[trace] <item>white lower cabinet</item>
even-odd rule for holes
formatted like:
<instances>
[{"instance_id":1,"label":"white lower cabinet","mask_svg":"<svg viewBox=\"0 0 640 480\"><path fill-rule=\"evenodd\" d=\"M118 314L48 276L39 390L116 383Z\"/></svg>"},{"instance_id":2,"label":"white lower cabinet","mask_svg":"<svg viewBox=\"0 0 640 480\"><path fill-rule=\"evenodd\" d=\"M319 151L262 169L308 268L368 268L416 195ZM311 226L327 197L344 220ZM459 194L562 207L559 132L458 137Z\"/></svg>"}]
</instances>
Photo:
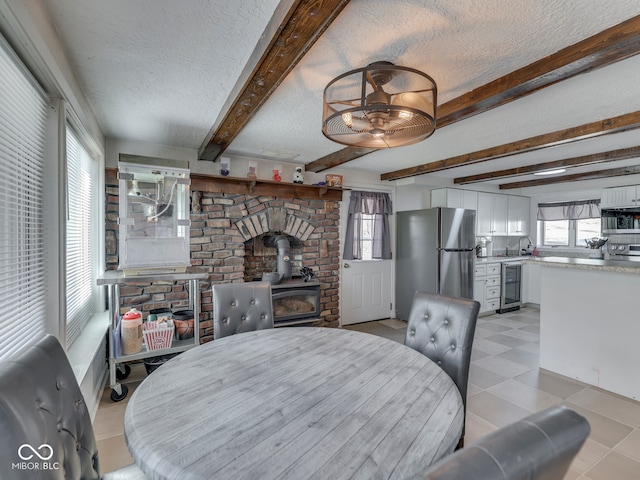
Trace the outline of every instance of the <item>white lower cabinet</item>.
<instances>
[{"instance_id":1,"label":"white lower cabinet","mask_svg":"<svg viewBox=\"0 0 640 480\"><path fill-rule=\"evenodd\" d=\"M474 299L480 302L480 313L493 313L500 308L501 278L501 267L500 263L489 263L491 264L476 265L474 280Z\"/></svg>"},{"instance_id":2,"label":"white lower cabinet","mask_svg":"<svg viewBox=\"0 0 640 480\"><path fill-rule=\"evenodd\" d=\"M523 303L540 304L541 280L541 266L532 264L524 264L522 272L523 272L522 278L523 282L522 295L522 299Z\"/></svg>"},{"instance_id":3,"label":"white lower cabinet","mask_svg":"<svg viewBox=\"0 0 640 480\"><path fill-rule=\"evenodd\" d=\"M485 299L488 300L499 299L500 297L500 286L486 286L485 293Z\"/></svg>"}]
</instances>

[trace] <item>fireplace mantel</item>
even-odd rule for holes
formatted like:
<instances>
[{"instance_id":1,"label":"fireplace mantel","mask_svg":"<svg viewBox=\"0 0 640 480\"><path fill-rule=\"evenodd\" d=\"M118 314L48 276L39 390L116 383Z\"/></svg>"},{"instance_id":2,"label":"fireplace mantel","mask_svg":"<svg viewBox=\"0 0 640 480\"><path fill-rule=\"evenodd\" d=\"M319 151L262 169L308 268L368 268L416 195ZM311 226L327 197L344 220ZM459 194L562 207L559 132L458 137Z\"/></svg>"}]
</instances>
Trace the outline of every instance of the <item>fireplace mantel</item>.
<instances>
[{"instance_id":1,"label":"fireplace mantel","mask_svg":"<svg viewBox=\"0 0 640 480\"><path fill-rule=\"evenodd\" d=\"M251 180L246 178L199 174L191 173L191 191L218 192L236 194L244 194L258 196L264 195L277 197L335 201L342 201L342 188L322 186L298 184L265 180Z\"/></svg>"},{"instance_id":2,"label":"fireplace mantel","mask_svg":"<svg viewBox=\"0 0 640 480\"><path fill-rule=\"evenodd\" d=\"M278 182L266 180L254 180L238 177L227 177L216 175L199 174L191 173L191 190L204 192L238 194L244 194L258 196L264 195L277 197L306 199L313 200L341 201L343 188L313 185L297 184L286 182ZM105 168L106 180L117 181L117 168Z\"/></svg>"}]
</instances>

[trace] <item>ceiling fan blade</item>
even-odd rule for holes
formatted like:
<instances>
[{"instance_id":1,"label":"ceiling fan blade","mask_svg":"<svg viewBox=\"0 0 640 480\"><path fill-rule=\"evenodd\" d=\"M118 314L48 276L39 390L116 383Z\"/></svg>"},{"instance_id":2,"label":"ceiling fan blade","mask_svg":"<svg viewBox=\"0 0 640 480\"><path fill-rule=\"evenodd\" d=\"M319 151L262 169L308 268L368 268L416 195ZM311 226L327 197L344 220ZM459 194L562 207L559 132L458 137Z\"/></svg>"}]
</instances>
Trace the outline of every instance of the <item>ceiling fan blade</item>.
<instances>
[{"instance_id":1,"label":"ceiling fan blade","mask_svg":"<svg viewBox=\"0 0 640 480\"><path fill-rule=\"evenodd\" d=\"M374 90L374 91L378 92L380 91L384 92L384 91L380 85L375 81L370 71L367 71L366 74L367 81L370 83Z\"/></svg>"}]
</instances>

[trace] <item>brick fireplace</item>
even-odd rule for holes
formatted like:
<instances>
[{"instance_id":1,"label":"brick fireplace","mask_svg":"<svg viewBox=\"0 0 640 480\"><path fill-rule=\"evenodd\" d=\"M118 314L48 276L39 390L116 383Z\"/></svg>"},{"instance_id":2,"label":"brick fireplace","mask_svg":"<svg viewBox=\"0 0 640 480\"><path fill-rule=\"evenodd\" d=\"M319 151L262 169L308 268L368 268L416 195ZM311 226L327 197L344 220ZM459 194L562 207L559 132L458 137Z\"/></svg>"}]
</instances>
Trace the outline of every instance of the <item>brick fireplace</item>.
<instances>
[{"instance_id":1,"label":"brick fireplace","mask_svg":"<svg viewBox=\"0 0 640 480\"><path fill-rule=\"evenodd\" d=\"M319 284L320 296L316 326L337 327L339 323L339 269L340 253L339 230L339 201L292 198L281 198L276 196L216 193L192 191L191 228L191 272L207 272L209 281L201 281L201 342L213 340L212 298L211 285L215 283L250 281L260 277L263 271L276 271L276 248L265 247L262 241L265 235L284 234L291 240L292 273L297 275L301 267L310 267L314 272L313 282ZM134 285L121 290L123 312L133 305L145 312L153 308L168 307L175 310L185 306L188 299L186 285L177 284ZM118 264L118 225L118 185L107 176L106 237L107 269L116 269Z\"/></svg>"}]
</instances>

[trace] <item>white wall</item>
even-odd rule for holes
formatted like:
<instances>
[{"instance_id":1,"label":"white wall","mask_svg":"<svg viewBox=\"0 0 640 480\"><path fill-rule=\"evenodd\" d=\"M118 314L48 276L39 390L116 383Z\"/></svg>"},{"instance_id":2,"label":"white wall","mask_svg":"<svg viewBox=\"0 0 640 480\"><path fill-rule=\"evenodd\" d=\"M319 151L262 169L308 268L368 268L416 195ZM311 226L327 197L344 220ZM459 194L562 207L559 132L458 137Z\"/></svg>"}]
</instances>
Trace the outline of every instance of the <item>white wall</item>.
<instances>
[{"instance_id":1,"label":"white wall","mask_svg":"<svg viewBox=\"0 0 640 480\"><path fill-rule=\"evenodd\" d=\"M404 186L396 188L396 200L395 211L406 211L430 208L431 204L430 197L432 190L424 187Z\"/></svg>"}]
</instances>

